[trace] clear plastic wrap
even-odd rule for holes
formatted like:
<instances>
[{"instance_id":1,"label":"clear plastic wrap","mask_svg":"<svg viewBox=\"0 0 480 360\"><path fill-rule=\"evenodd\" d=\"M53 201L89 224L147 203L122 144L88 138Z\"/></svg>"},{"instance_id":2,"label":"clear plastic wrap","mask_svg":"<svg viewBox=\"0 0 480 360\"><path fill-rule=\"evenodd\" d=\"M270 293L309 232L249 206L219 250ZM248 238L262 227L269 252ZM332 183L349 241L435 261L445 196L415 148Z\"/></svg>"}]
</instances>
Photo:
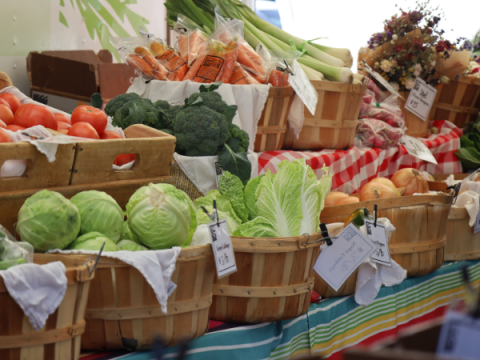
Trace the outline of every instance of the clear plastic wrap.
<instances>
[{"instance_id":1,"label":"clear plastic wrap","mask_svg":"<svg viewBox=\"0 0 480 360\"><path fill-rule=\"evenodd\" d=\"M361 119L356 131L354 146L358 148L373 147L384 149L392 147L397 147L401 138L405 133L403 129L397 127L393 127L380 120L374 119Z\"/></svg>"},{"instance_id":2,"label":"clear plastic wrap","mask_svg":"<svg viewBox=\"0 0 480 360\"><path fill-rule=\"evenodd\" d=\"M367 77L365 78L365 82L367 85L367 89L371 91L375 94L375 97L379 103L380 102L383 101L387 97L380 89L377 85L371 78Z\"/></svg>"},{"instance_id":3,"label":"clear plastic wrap","mask_svg":"<svg viewBox=\"0 0 480 360\"><path fill-rule=\"evenodd\" d=\"M301 52L296 51L270 50L268 50L269 55L267 60L268 64L268 82L273 86L280 87L284 87L290 85L288 80L289 76L286 64L291 68L293 65L293 61L301 56ZM260 54L263 54L263 50L259 49ZM264 59L267 56L263 55Z\"/></svg>"},{"instance_id":4,"label":"clear plastic wrap","mask_svg":"<svg viewBox=\"0 0 480 360\"><path fill-rule=\"evenodd\" d=\"M190 68L196 60L199 51L207 40L208 39L208 35L202 31L189 19L180 13L177 18L177 22L175 25L174 30L177 35L177 38L175 48L178 53Z\"/></svg>"},{"instance_id":5,"label":"clear plastic wrap","mask_svg":"<svg viewBox=\"0 0 480 360\"><path fill-rule=\"evenodd\" d=\"M365 95L362 103L359 115L359 119L374 119L383 121L389 125L393 127L404 129L405 127L405 122L403 114L398 99L395 95L391 95L382 102L376 102L372 96L373 92L369 92L369 93ZM370 100L370 103L365 102Z\"/></svg>"},{"instance_id":6,"label":"clear plastic wrap","mask_svg":"<svg viewBox=\"0 0 480 360\"><path fill-rule=\"evenodd\" d=\"M10 267L22 264L29 263L33 263L33 254L34 250L32 245L28 243L24 242L17 242L0 224L0 270L5 270Z\"/></svg>"}]
</instances>

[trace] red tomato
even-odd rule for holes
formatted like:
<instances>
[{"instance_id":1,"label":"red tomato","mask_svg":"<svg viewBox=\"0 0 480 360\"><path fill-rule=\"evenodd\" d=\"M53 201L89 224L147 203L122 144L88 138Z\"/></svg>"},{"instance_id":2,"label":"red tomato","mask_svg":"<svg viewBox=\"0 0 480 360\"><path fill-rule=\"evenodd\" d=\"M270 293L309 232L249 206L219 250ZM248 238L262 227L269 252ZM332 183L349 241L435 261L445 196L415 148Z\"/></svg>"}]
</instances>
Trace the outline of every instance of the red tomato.
<instances>
[{"instance_id":1,"label":"red tomato","mask_svg":"<svg viewBox=\"0 0 480 360\"><path fill-rule=\"evenodd\" d=\"M114 165L121 166L125 164L129 163L135 160L135 154L121 154L116 157L114 161Z\"/></svg>"},{"instance_id":2,"label":"red tomato","mask_svg":"<svg viewBox=\"0 0 480 360\"><path fill-rule=\"evenodd\" d=\"M6 143L13 142L13 141L10 135L5 131L1 129L0 130L0 143Z\"/></svg>"},{"instance_id":3,"label":"red tomato","mask_svg":"<svg viewBox=\"0 0 480 360\"><path fill-rule=\"evenodd\" d=\"M4 105L6 106L11 110L10 104L6 101L4 99L0 98L0 105Z\"/></svg>"},{"instance_id":4,"label":"red tomato","mask_svg":"<svg viewBox=\"0 0 480 360\"><path fill-rule=\"evenodd\" d=\"M14 123L14 117L13 113L7 105L0 104L0 120L2 120L6 125L10 125Z\"/></svg>"},{"instance_id":5,"label":"red tomato","mask_svg":"<svg viewBox=\"0 0 480 360\"><path fill-rule=\"evenodd\" d=\"M107 130L106 130L101 134L100 138L103 139L124 139L119 134L113 131Z\"/></svg>"},{"instance_id":6,"label":"red tomato","mask_svg":"<svg viewBox=\"0 0 480 360\"><path fill-rule=\"evenodd\" d=\"M34 104L25 104L19 107L15 115L15 119L14 124L28 128L37 125L41 125L45 127L53 130L57 130L57 122L53 113L48 107L40 105Z\"/></svg>"},{"instance_id":7,"label":"red tomato","mask_svg":"<svg viewBox=\"0 0 480 360\"><path fill-rule=\"evenodd\" d=\"M15 114L18 108L22 105L20 101L15 95L8 93L2 93L4 94L0 94L0 99L2 99L6 101L9 105L11 110L12 110L13 114Z\"/></svg>"},{"instance_id":8,"label":"red tomato","mask_svg":"<svg viewBox=\"0 0 480 360\"><path fill-rule=\"evenodd\" d=\"M13 132L16 132L20 130L25 130L25 128L21 126L15 125L9 125L5 128Z\"/></svg>"},{"instance_id":9,"label":"red tomato","mask_svg":"<svg viewBox=\"0 0 480 360\"><path fill-rule=\"evenodd\" d=\"M61 130L59 129L66 130L68 131L72 126L69 124L64 122L58 121L57 122L57 131Z\"/></svg>"},{"instance_id":10,"label":"red tomato","mask_svg":"<svg viewBox=\"0 0 480 360\"><path fill-rule=\"evenodd\" d=\"M96 139L100 139L98 134L93 126L88 123L84 122L80 122L72 125L72 126L68 131L68 135L73 136L87 138Z\"/></svg>"},{"instance_id":11,"label":"red tomato","mask_svg":"<svg viewBox=\"0 0 480 360\"><path fill-rule=\"evenodd\" d=\"M7 125L1 120L0 121L0 128L6 128Z\"/></svg>"},{"instance_id":12,"label":"red tomato","mask_svg":"<svg viewBox=\"0 0 480 360\"><path fill-rule=\"evenodd\" d=\"M57 131L65 135L68 135L68 130L66 129L57 129Z\"/></svg>"},{"instance_id":13,"label":"red tomato","mask_svg":"<svg viewBox=\"0 0 480 360\"><path fill-rule=\"evenodd\" d=\"M91 106L78 106L73 112L71 117L71 121L72 125L79 122L86 122L92 125L100 136L103 133L107 125L107 117L106 113L98 109Z\"/></svg>"},{"instance_id":14,"label":"red tomato","mask_svg":"<svg viewBox=\"0 0 480 360\"><path fill-rule=\"evenodd\" d=\"M60 122L66 123L70 125L71 125L71 121L68 117L63 114L58 113L54 113L54 115L56 119L57 123Z\"/></svg>"}]
</instances>

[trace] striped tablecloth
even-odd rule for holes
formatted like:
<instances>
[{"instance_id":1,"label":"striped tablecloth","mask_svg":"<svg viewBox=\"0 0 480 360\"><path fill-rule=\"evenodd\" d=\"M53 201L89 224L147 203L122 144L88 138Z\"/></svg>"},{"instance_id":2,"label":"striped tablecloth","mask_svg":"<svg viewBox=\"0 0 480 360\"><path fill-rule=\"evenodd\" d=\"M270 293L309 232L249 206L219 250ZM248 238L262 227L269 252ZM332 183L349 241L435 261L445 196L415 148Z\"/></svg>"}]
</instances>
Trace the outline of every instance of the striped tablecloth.
<instances>
[{"instance_id":1,"label":"striped tablecloth","mask_svg":"<svg viewBox=\"0 0 480 360\"><path fill-rule=\"evenodd\" d=\"M480 287L480 261L445 263L440 269L429 275L405 280L402 284L388 288L382 288L376 300L367 307L357 305L352 296L328 299L311 305L308 313L293 320L253 325L237 325L213 323L209 333L191 342L187 360L236 360L285 359L308 354L312 351L316 354L331 359L340 359L341 350L359 344L369 345L394 335L400 330L412 325L443 316L446 306L454 300L463 296L463 289L460 271L462 264L468 264L472 280L476 287ZM81 360L103 360L112 359L133 360L151 360L154 356L149 352L136 352L132 353L116 352L108 353L82 354ZM169 348L164 359L175 359L178 348Z\"/></svg>"}]
</instances>

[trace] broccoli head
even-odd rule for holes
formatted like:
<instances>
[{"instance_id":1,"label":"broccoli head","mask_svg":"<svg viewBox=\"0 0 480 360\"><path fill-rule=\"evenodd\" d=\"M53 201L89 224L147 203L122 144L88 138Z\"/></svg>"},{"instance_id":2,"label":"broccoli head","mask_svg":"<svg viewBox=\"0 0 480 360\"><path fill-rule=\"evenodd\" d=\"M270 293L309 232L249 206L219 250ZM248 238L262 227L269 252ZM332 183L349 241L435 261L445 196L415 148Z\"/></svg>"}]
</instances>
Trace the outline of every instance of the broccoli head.
<instances>
[{"instance_id":1,"label":"broccoli head","mask_svg":"<svg viewBox=\"0 0 480 360\"><path fill-rule=\"evenodd\" d=\"M172 105L168 110L164 111L167 117L166 128L171 129L173 129L173 122L179 112L185 108L181 105Z\"/></svg>"},{"instance_id":2,"label":"broccoli head","mask_svg":"<svg viewBox=\"0 0 480 360\"><path fill-rule=\"evenodd\" d=\"M139 98L131 101L125 104L115 112L113 125L118 126L124 129L129 126L135 124L143 124L160 130L166 127L167 117L163 111L156 108L150 99ZM132 103L136 104L135 111L132 112Z\"/></svg>"},{"instance_id":3,"label":"broccoli head","mask_svg":"<svg viewBox=\"0 0 480 360\"><path fill-rule=\"evenodd\" d=\"M227 140L227 144L235 153L244 152L248 152L249 142L249 137L247 133L236 125L232 124L229 130Z\"/></svg>"},{"instance_id":4,"label":"broccoli head","mask_svg":"<svg viewBox=\"0 0 480 360\"><path fill-rule=\"evenodd\" d=\"M170 135L175 136L173 130L169 129L163 129L159 130Z\"/></svg>"},{"instance_id":5,"label":"broccoli head","mask_svg":"<svg viewBox=\"0 0 480 360\"><path fill-rule=\"evenodd\" d=\"M135 100L141 99L141 98L138 94L134 93L128 93L117 96L107 103L107 104L105 108L105 113L110 116L112 117L114 116L116 111L123 107L124 105L130 101Z\"/></svg>"},{"instance_id":6,"label":"broccoli head","mask_svg":"<svg viewBox=\"0 0 480 360\"><path fill-rule=\"evenodd\" d=\"M170 107L170 103L168 101L164 100L159 100L154 103L154 105L155 107L164 111L167 111Z\"/></svg>"},{"instance_id":7,"label":"broccoli head","mask_svg":"<svg viewBox=\"0 0 480 360\"><path fill-rule=\"evenodd\" d=\"M227 139L229 126L224 115L213 110L204 105L189 106L178 113L173 123L174 132L177 139L177 149L185 151L185 156L211 156L216 155L220 146L224 145Z\"/></svg>"},{"instance_id":8,"label":"broccoli head","mask_svg":"<svg viewBox=\"0 0 480 360\"><path fill-rule=\"evenodd\" d=\"M199 97L201 97L205 106L219 113L224 114L228 106L222 99L221 95L216 92L204 92L202 93L194 93L188 98L188 102L191 104L195 102Z\"/></svg>"}]
</instances>

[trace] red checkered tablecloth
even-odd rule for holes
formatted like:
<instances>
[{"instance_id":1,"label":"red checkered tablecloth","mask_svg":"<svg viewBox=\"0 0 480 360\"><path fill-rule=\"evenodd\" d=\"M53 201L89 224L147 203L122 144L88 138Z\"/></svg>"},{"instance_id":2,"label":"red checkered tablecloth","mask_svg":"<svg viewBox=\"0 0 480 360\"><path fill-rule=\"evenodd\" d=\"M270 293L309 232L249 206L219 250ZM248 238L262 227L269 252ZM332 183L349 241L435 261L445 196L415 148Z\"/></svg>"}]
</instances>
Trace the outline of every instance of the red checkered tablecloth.
<instances>
[{"instance_id":1,"label":"red checkered tablecloth","mask_svg":"<svg viewBox=\"0 0 480 360\"><path fill-rule=\"evenodd\" d=\"M363 150L353 147L346 150L298 151L270 151L259 154L259 175L265 174L268 169L273 173L277 171L279 163L283 160L293 161L300 158L305 158L308 165L312 167L318 178L323 175L322 166L326 165L333 176L332 189L343 191L347 193L356 193L364 184L377 177L391 177L398 170L402 168L414 168L434 174L449 174L462 172L462 165L454 153L460 146L460 137L463 131L448 121L433 121L430 125L439 129L438 133L422 140L432 153L437 161L438 165L425 162L409 154L403 144L395 148L383 149L374 148Z\"/></svg>"}]
</instances>

